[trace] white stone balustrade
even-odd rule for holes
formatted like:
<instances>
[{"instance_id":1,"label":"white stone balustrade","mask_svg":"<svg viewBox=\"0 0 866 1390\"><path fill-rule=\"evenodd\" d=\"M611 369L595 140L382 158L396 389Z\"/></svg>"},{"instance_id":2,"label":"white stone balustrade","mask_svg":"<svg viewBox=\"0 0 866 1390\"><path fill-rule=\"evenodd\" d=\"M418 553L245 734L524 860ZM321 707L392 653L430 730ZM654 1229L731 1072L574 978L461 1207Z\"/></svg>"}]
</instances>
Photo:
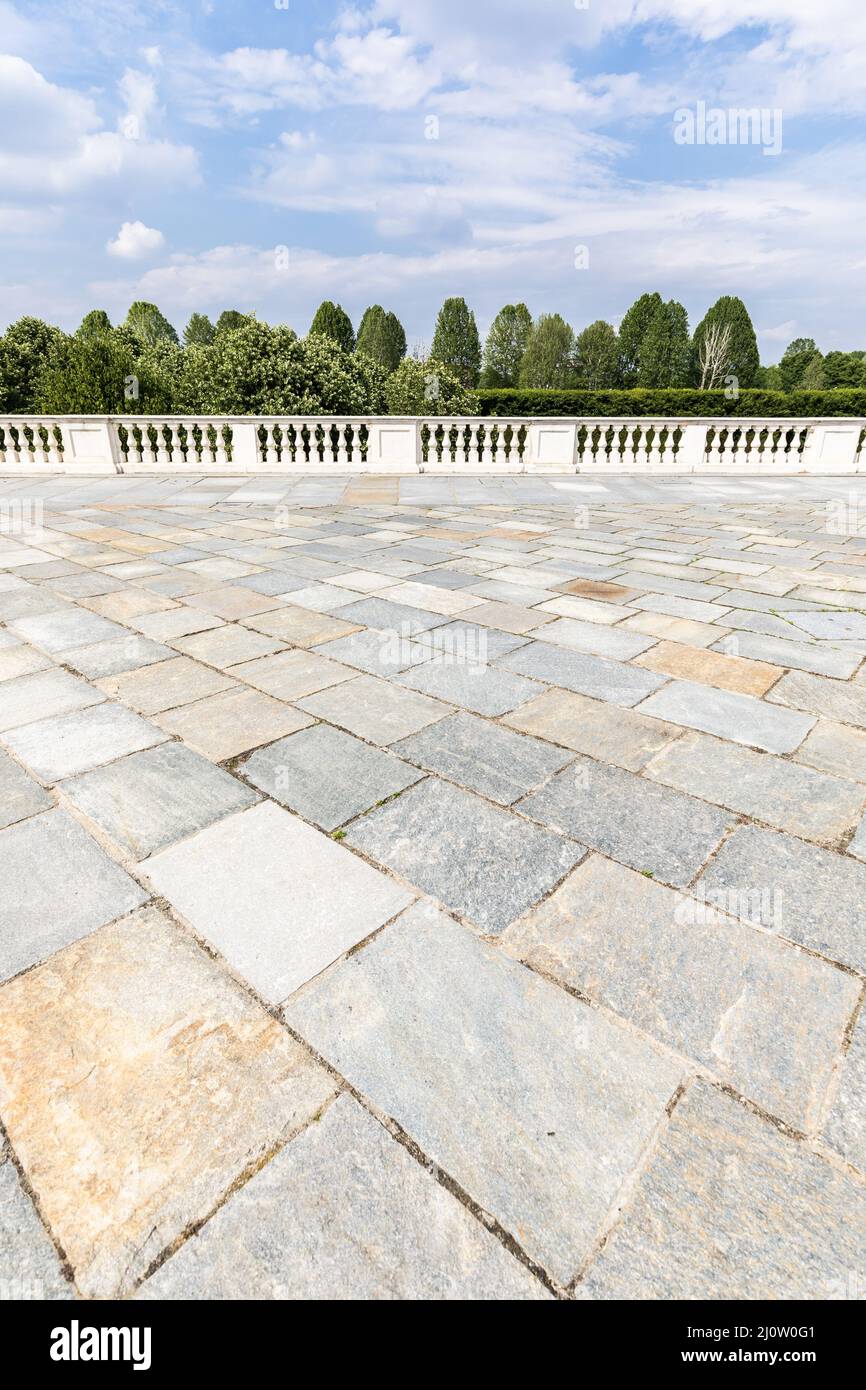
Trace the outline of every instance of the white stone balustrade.
<instances>
[{"instance_id":1,"label":"white stone balustrade","mask_svg":"<svg viewBox=\"0 0 866 1390\"><path fill-rule=\"evenodd\" d=\"M201 474L507 473L548 474L590 473L849 474L866 471L866 419L691 418L315 417L101 416L0 416L0 474L186 473Z\"/></svg>"}]
</instances>

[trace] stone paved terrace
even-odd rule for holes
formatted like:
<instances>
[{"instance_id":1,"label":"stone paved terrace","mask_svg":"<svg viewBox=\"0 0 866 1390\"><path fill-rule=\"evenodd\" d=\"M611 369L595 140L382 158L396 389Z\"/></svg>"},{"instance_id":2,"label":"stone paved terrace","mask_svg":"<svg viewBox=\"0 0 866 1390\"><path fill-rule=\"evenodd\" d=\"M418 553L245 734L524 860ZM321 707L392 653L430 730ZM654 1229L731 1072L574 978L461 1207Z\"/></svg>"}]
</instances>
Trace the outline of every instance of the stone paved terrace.
<instances>
[{"instance_id":1,"label":"stone paved terrace","mask_svg":"<svg viewBox=\"0 0 866 1390\"><path fill-rule=\"evenodd\" d=\"M866 1028L861 1013L866 956L866 486L850 480L153 478L0 480L0 1275L6 1296L185 1298L862 1298L866 1292Z\"/></svg>"}]
</instances>

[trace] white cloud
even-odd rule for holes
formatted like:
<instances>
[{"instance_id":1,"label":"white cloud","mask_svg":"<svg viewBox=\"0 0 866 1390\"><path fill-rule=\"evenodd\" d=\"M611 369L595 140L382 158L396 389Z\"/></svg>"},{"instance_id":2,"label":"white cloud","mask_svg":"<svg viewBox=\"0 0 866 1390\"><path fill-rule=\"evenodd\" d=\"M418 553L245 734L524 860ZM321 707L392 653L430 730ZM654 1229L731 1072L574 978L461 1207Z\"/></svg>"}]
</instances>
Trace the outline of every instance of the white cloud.
<instances>
[{"instance_id":1,"label":"white cloud","mask_svg":"<svg viewBox=\"0 0 866 1390\"><path fill-rule=\"evenodd\" d=\"M106 249L110 255L121 259L136 260L152 254L164 247L165 239L162 232L157 229L148 227L140 221L124 221L116 237L106 244Z\"/></svg>"}]
</instances>

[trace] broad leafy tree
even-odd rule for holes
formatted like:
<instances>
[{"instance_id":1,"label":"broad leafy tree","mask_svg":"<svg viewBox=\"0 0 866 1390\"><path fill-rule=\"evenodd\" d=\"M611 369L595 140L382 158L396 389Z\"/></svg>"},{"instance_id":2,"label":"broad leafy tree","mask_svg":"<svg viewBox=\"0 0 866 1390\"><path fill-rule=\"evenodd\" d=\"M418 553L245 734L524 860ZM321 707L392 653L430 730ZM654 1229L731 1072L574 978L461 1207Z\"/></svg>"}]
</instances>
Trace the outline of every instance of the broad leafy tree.
<instances>
[{"instance_id":1,"label":"broad leafy tree","mask_svg":"<svg viewBox=\"0 0 866 1390\"><path fill-rule=\"evenodd\" d=\"M29 413L37 409L37 394L39 378L54 350L66 338L61 330L35 317L25 316L9 326L0 341L0 410L10 413Z\"/></svg>"},{"instance_id":2,"label":"broad leafy tree","mask_svg":"<svg viewBox=\"0 0 866 1390\"><path fill-rule=\"evenodd\" d=\"M136 301L130 307L124 325L142 345L150 345L162 339L177 343L178 335L172 324L165 317L155 304L143 301Z\"/></svg>"},{"instance_id":3,"label":"broad leafy tree","mask_svg":"<svg viewBox=\"0 0 866 1390\"><path fill-rule=\"evenodd\" d=\"M193 344L206 346L214 342L215 332L214 325L206 315L194 311L190 317L183 334L184 345L189 346Z\"/></svg>"},{"instance_id":4,"label":"broad leafy tree","mask_svg":"<svg viewBox=\"0 0 866 1390\"><path fill-rule=\"evenodd\" d=\"M567 389L575 384L575 342L573 330L559 314L541 314L533 324L522 360L519 383L521 387L536 389Z\"/></svg>"},{"instance_id":5,"label":"broad leafy tree","mask_svg":"<svg viewBox=\"0 0 866 1390\"><path fill-rule=\"evenodd\" d=\"M586 327L578 336L576 342L576 367L581 384L593 389L610 389L619 386L619 344L612 324L599 320Z\"/></svg>"}]
</instances>

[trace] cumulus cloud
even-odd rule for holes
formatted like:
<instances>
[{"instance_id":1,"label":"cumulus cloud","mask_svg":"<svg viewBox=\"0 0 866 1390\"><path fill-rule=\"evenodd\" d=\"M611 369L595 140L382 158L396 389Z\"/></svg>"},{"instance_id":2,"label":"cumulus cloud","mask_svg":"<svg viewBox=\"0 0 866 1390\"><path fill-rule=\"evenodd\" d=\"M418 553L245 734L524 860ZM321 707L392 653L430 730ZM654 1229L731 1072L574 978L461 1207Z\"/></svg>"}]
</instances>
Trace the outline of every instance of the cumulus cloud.
<instances>
[{"instance_id":1,"label":"cumulus cloud","mask_svg":"<svg viewBox=\"0 0 866 1390\"><path fill-rule=\"evenodd\" d=\"M109 254L117 258L129 260L141 259L162 249L165 244L164 234L157 229L148 227L140 221L125 221L114 239L107 241L106 248Z\"/></svg>"}]
</instances>

